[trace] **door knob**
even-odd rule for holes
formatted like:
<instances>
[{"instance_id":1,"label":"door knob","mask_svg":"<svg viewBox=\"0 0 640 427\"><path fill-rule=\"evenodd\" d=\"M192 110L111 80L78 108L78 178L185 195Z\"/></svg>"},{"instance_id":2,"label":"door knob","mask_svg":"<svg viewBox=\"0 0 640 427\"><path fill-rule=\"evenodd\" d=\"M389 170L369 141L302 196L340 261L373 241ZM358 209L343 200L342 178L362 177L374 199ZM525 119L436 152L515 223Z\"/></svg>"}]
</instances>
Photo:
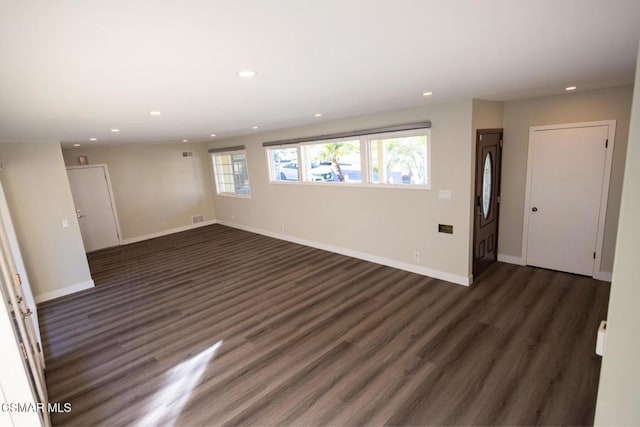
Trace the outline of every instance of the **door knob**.
<instances>
[{"instance_id":1,"label":"door knob","mask_svg":"<svg viewBox=\"0 0 640 427\"><path fill-rule=\"evenodd\" d=\"M537 212L538 210L538 208L536 207L532 207L532 209L530 209L534 212Z\"/></svg>"},{"instance_id":2,"label":"door knob","mask_svg":"<svg viewBox=\"0 0 640 427\"><path fill-rule=\"evenodd\" d=\"M78 213L77 218L82 218L86 216L87 215L79 214Z\"/></svg>"}]
</instances>

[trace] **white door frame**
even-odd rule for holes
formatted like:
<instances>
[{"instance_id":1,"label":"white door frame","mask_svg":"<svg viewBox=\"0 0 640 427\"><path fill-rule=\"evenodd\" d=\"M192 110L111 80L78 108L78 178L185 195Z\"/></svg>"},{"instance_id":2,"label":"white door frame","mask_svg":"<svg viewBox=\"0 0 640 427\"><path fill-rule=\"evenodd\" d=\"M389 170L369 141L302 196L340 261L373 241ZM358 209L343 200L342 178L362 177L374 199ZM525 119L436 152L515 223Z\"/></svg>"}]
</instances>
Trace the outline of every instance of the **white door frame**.
<instances>
[{"instance_id":1,"label":"white door frame","mask_svg":"<svg viewBox=\"0 0 640 427\"><path fill-rule=\"evenodd\" d=\"M2 346L0 369L0 404L18 403L25 404L36 404L40 401L34 388L32 379L36 377L37 373L33 372L31 377L28 371L28 367L18 343L9 308L1 294L0 296L0 342ZM47 410L42 412L32 411L0 411L0 424L4 426L29 426L38 427L44 425L50 425Z\"/></svg>"},{"instance_id":2,"label":"white door frame","mask_svg":"<svg viewBox=\"0 0 640 427\"><path fill-rule=\"evenodd\" d=\"M44 369L44 357L39 348L39 337L35 336L31 309L26 302L26 294L31 292L27 283L22 283L14 256L14 249L11 244L5 221L11 217L6 210L6 217L0 218L0 287L3 288L0 297L0 303L6 311L10 327L5 329L1 337L3 349L0 364L4 369L0 369L0 391L4 394L4 386L9 387L10 396L0 396L1 403L9 403L12 398L22 395L25 399L25 403L31 402L34 397L37 402L48 405L48 397ZM11 328L16 342L15 350L19 356L20 363L15 363L11 361L15 348L10 344ZM32 395L29 398L19 367L21 363L23 368ZM46 427L50 425L47 412L41 412L42 420ZM4 370L7 363L12 365L10 370ZM5 356L5 346L8 349ZM0 318L2 314L0 309Z\"/></svg>"},{"instance_id":3,"label":"white door frame","mask_svg":"<svg viewBox=\"0 0 640 427\"><path fill-rule=\"evenodd\" d=\"M533 144L535 132L545 130L552 130L589 127L608 126L608 144L605 155L605 165L601 196L597 230L596 253L592 277L596 279L610 281L610 273L600 271L601 265L603 240L612 164L615 139L616 120L604 120L600 121L583 122L530 127L529 133L527 171L524 211L523 236L522 243L522 259L525 265L527 265L528 231L529 229L530 202L533 164Z\"/></svg>"},{"instance_id":4,"label":"white door frame","mask_svg":"<svg viewBox=\"0 0 640 427\"><path fill-rule=\"evenodd\" d=\"M94 164L92 165L71 166L66 168L68 170L82 169L97 168L102 168L104 172L106 179L107 184L107 188L109 195L115 222L118 239L118 244L122 245L123 239L121 230L119 222L119 216L118 214L111 182L107 164Z\"/></svg>"},{"instance_id":5,"label":"white door frame","mask_svg":"<svg viewBox=\"0 0 640 427\"><path fill-rule=\"evenodd\" d=\"M2 184L0 182L0 219L3 224L7 239L7 244L11 253L12 257L9 257L12 269L18 274L20 278L23 301L24 305L33 311L29 323L35 333L36 341L42 350L41 336L38 321L37 306L32 291L30 282L24 264L12 219ZM43 353L40 351L40 357L43 367L45 362Z\"/></svg>"}]
</instances>

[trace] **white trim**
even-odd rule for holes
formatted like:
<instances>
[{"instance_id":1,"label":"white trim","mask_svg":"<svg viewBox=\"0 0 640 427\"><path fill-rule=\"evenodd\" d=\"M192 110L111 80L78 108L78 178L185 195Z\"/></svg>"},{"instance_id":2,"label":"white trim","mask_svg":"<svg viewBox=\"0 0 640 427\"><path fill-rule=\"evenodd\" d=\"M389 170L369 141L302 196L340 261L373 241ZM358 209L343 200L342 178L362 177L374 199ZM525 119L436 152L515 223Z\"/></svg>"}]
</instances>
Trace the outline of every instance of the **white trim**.
<instances>
[{"instance_id":1,"label":"white trim","mask_svg":"<svg viewBox=\"0 0 640 427\"><path fill-rule=\"evenodd\" d=\"M522 257L511 256L511 255L498 254L498 261L501 262L517 265L526 266L526 263ZM599 271L594 274L593 278L599 280L608 282L612 282L612 273L610 272Z\"/></svg>"},{"instance_id":2,"label":"white trim","mask_svg":"<svg viewBox=\"0 0 640 427\"><path fill-rule=\"evenodd\" d=\"M93 280L89 280L84 282L78 283L64 288L49 292L37 295L34 298L36 303L40 303L64 296L84 290L89 289L94 287L95 285Z\"/></svg>"},{"instance_id":3,"label":"white trim","mask_svg":"<svg viewBox=\"0 0 640 427\"><path fill-rule=\"evenodd\" d=\"M37 343L42 343L39 325L37 309L29 277L26 271L18 240L16 235L14 226L11 215L2 184L0 182L0 218L4 226L7 237L10 250L10 254L6 254L8 258L12 255L14 265L20 277L22 284L22 295L26 305L33 313L30 320L32 327L35 332ZM41 351L40 358L44 365L44 355Z\"/></svg>"},{"instance_id":4,"label":"white trim","mask_svg":"<svg viewBox=\"0 0 640 427\"><path fill-rule=\"evenodd\" d=\"M251 195L247 195L234 193L224 192L220 192L216 194L218 195L216 196L229 197L244 199L251 199Z\"/></svg>"},{"instance_id":5,"label":"white trim","mask_svg":"<svg viewBox=\"0 0 640 427\"><path fill-rule=\"evenodd\" d=\"M454 283L459 285L468 286L472 283L472 276L462 276L412 264L353 250L313 241L251 227L224 221L217 221L218 224L270 237L339 254L387 266L422 275Z\"/></svg>"},{"instance_id":6,"label":"white trim","mask_svg":"<svg viewBox=\"0 0 640 427\"><path fill-rule=\"evenodd\" d=\"M296 180L284 181L277 180L275 181L269 181L269 184L278 185L293 185L322 186L340 188L351 188L355 187L359 188L378 189L409 190L431 190L431 186L420 184L385 184L365 183L362 181L346 181L342 182L334 181L326 182L328 181L294 181Z\"/></svg>"},{"instance_id":7,"label":"white trim","mask_svg":"<svg viewBox=\"0 0 640 427\"><path fill-rule=\"evenodd\" d=\"M594 274L593 278L595 278L595 279L607 282L612 282L612 272L608 272L600 271L595 274Z\"/></svg>"},{"instance_id":8,"label":"white trim","mask_svg":"<svg viewBox=\"0 0 640 427\"><path fill-rule=\"evenodd\" d=\"M39 402L34 390L33 379L36 373L29 371L28 365L19 346L12 317L9 312L9 308L1 294L0 303L3 307L0 308L0 344L2 348L2 363L0 363L0 404L15 402L35 404ZM0 425L9 426L44 426L37 411L0 411ZM47 417L46 411L43 415Z\"/></svg>"},{"instance_id":9,"label":"white trim","mask_svg":"<svg viewBox=\"0 0 640 427\"><path fill-rule=\"evenodd\" d=\"M67 170L72 169L84 169L98 167L102 168L105 175L110 201L115 222L117 235L119 244L122 244L122 234L119 222L119 215L118 215L112 186L109 172L107 164L96 164L92 165L71 166L66 168Z\"/></svg>"},{"instance_id":10,"label":"white trim","mask_svg":"<svg viewBox=\"0 0 640 427\"><path fill-rule=\"evenodd\" d=\"M215 187L216 194L220 196L236 197L241 198L245 198L250 199L252 194L250 180L249 172L247 151L245 145L240 149L232 149L228 151L223 151L209 152L210 157L212 166L212 170ZM235 153L244 154L245 158L246 180L248 184L249 190L249 194L244 194L220 191L220 184L218 175L217 170L216 160L216 156L223 155L232 155ZM234 179L235 182L235 176Z\"/></svg>"},{"instance_id":11,"label":"white trim","mask_svg":"<svg viewBox=\"0 0 640 427\"><path fill-rule=\"evenodd\" d=\"M142 241L164 236L205 226L210 225L217 223L217 220L209 220L202 222L174 228L158 232L126 239L122 239L121 242L122 245L126 245Z\"/></svg>"},{"instance_id":12,"label":"white trim","mask_svg":"<svg viewBox=\"0 0 640 427\"><path fill-rule=\"evenodd\" d=\"M509 255L502 254L498 254L496 259L500 262L524 266L526 264L523 258Z\"/></svg>"},{"instance_id":13,"label":"white trim","mask_svg":"<svg viewBox=\"0 0 640 427\"><path fill-rule=\"evenodd\" d=\"M587 127L608 126L608 147L605 154L605 165L602 188L598 224L596 245L595 249L596 253L592 275L593 278L606 277L606 273L600 272L606 212L609 190L614 146L615 140L616 120L605 120L601 121L583 122L552 125L538 126L532 126L529 130L528 153L526 187L524 209L523 236L522 243L522 258L525 266L527 259L528 235L529 225L531 186L533 163L533 146L532 142L536 131Z\"/></svg>"}]
</instances>

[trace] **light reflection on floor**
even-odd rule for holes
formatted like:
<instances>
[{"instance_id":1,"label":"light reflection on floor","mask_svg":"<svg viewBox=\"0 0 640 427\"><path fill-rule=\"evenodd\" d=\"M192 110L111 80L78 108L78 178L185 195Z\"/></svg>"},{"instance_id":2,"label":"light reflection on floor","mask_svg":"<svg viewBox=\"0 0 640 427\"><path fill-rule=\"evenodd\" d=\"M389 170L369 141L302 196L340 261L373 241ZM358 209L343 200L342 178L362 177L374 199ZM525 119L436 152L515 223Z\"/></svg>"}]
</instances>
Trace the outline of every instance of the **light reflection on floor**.
<instances>
[{"instance_id":1,"label":"light reflection on floor","mask_svg":"<svg viewBox=\"0 0 640 427\"><path fill-rule=\"evenodd\" d=\"M143 417L136 425L140 427L163 425L161 426L173 426L179 417L193 390L198 384L200 378L208 364L213 358L216 352L221 346L223 341L221 340L215 344L199 353L188 360L174 367L166 374L166 378L162 386L155 394L146 408L146 412Z\"/></svg>"}]
</instances>

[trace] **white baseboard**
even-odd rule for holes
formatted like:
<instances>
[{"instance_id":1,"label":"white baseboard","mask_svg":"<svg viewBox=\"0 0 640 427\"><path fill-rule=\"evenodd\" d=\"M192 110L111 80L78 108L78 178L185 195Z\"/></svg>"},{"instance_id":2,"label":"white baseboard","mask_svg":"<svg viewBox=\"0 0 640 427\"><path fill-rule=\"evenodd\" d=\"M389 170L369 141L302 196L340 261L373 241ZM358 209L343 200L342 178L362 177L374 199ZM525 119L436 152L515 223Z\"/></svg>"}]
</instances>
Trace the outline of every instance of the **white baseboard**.
<instances>
[{"instance_id":1,"label":"white baseboard","mask_svg":"<svg viewBox=\"0 0 640 427\"><path fill-rule=\"evenodd\" d=\"M526 264L524 258L507 255L502 254L498 254L498 261L512 264L525 266ZM593 276L593 278L602 281L611 282L612 274L611 272L606 272L600 271Z\"/></svg>"},{"instance_id":2,"label":"white baseboard","mask_svg":"<svg viewBox=\"0 0 640 427\"><path fill-rule=\"evenodd\" d=\"M467 277L399 261L366 253L300 238L233 223L222 221L217 221L219 224L270 237L339 254L407 271L469 287L472 281L472 276Z\"/></svg>"},{"instance_id":3,"label":"white baseboard","mask_svg":"<svg viewBox=\"0 0 640 427\"><path fill-rule=\"evenodd\" d=\"M202 222L188 225L165 230L158 232L126 239L121 240L121 245L125 245L142 241L164 236L192 229L217 223L215 219Z\"/></svg>"},{"instance_id":4,"label":"white baseboard","mask_svg":"<svg viewBox=\"0 0 640 427\"><path fill-rule=\"evenodd\" d=\"M36 304L40 303L64 296L77 292L88 289L93 288L95 285L93 280L89 280L84 282L79 283L60 289L53 291L33 296Z\"/></svg>"},{"instance_id":5,"label":"white baseboard","mask_svg":"<svg viewBox=\"0 0 640 427\"><path fill-rule=\"evenodd\" d=\"M497 259L499 262L503 262L511 264L519 265L523 266L527 264L526 263L523 258L509 255L502 254L498 254Z\"/></svg>"},{"instance_id":6,"label":"white baseboard","mask_svg":"<svg viewBox=\"0 0 640 427\"><path fill-rule=\"evenodd\" d=\"M601 271L597 273L594 276L595 279L603 281L610 282L612 281L612 272L605 272Z\"/></svg>"}]
</instances>

